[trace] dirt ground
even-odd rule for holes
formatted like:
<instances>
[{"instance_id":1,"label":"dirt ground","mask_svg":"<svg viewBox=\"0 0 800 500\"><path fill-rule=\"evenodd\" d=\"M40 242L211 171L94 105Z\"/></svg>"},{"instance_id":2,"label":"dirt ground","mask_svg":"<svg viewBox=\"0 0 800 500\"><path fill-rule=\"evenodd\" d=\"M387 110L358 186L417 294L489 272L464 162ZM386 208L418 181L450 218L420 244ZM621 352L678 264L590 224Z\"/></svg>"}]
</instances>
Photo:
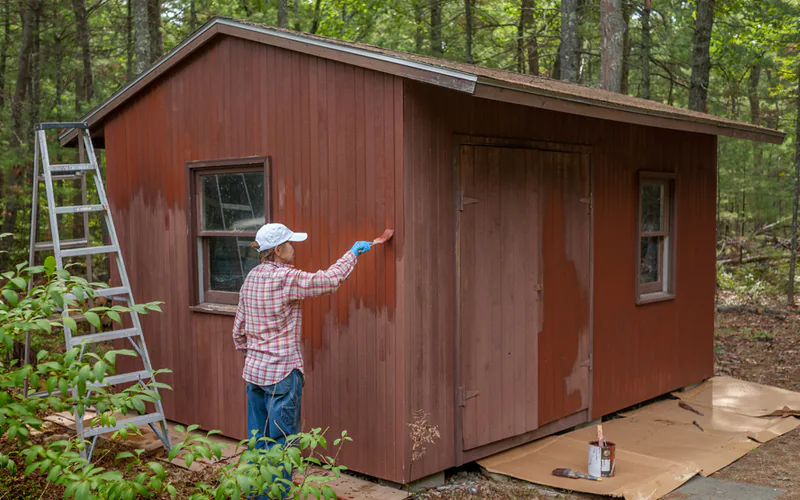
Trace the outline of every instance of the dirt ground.
<instances>
[{"instance_id":1,"label":"dirt ground","mask_svg":"<svg viewBox=\"0 0 800 500\"><path fill-rule=\"evenodd\" d=\"M800 309L784 319L758 314L736 313L718 313L715 323L715 375L723 375L800 392ZM778 488L787 491L780 500L800 500L800 428L758 447L734 463L710 476L715 478ZM596 500L607 497L552 490L512 479L498 481L484 477L475 467L462 469L450 476L445 486L416 495L416 500L538 499ZM770 305L775 308L785 310L785 306Z\"/></svg>"}]
</instances>

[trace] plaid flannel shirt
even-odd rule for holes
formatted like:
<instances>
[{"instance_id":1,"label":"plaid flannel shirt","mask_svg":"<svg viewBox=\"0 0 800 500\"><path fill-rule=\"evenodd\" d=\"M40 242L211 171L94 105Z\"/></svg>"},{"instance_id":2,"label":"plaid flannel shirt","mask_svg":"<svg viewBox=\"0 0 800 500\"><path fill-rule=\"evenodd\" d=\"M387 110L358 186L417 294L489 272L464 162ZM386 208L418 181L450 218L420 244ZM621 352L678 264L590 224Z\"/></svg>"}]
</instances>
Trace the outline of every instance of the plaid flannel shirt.
<instances>
[{"instance_id":1,"label":"plaid flannel shirt","mask_svg":"<svg viewBox=\"0 0 800 500\"><path fill-rule=\"evenodd\" d=\"M302 321L300 300L333 292L350 275L356 264L356 256L349 251L328 269L312 273L303 272L288 264L269 262L258 265L249 272L241 288L233 331L233 339L236 349L247 353L242 378L248 382L261 386L274 384L282 380L294 369L304 370L301 331Z\"/></svg>"}]
</instances>

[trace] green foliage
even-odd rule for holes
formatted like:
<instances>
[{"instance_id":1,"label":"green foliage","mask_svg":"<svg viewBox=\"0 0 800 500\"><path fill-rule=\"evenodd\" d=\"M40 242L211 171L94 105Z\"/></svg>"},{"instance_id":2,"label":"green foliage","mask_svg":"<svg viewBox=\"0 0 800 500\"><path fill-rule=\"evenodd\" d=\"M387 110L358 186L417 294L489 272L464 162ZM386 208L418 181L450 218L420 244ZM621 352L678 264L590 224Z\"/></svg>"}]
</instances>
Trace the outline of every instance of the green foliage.
<instances>
[{"instance_id":1,"label":"green foliage","mask_svg":"<svg viewBox=\"0 0 800 500\"><path fill-rule=\"evenodd\" d=\"M760 329L753 329L749 327L743 327L742 332L743 336L748 339L754 341L761 341L768 342L774 340L774 334L769 333L764 330Z\"/></svg>"},{"instance_id":2,"label":"green foliage","mask_svg":"<svg viewBox=\"0 0 800 500\"><path fill-rule=\"evenodd\" d=\"M128 2L121 0L110 0L88 5L91 61L95 93L90 101L76 99L82 66L72 2L45 3L40 15L36 95L28 94L22 111L26 123L20 149L10 127L0 128L0 173L4 179L19 173L21 182L1 182L3 210L16 206L14 227L5 229L20 235L28 235L30 220L32 144L32 121L77 120L134 77L130 65ZM792 131L797 113L794 103L797 86L798 47L800 43L800 2L796 0L719 0L711 43L712 66L709 87L709 113L750 122L751 94L757 97L758 125ZM466 58L466 16L463 1L450 0L297 0L288 3L289 28L344 40L372 44L391 49L431 54L431 6L441 8L443 57L459 61ZM793 191L791 174L796 140L792 136L781 145L764 145L721 137L718 149L720 237L751 232L760 225L789 217ZM558 55L560 20L559 0L532 0L532 24L520 32L522 0L472 0L472 56L476 65L552 75ZM650 98L677 106L687 105L693 44L695 3L682 0L661 0L651 4ZM277 2L264 0L161 0L161 32L165 51L171 49L214 16L227 16L275 26L277 22ZM581 84L599 87L600 51L599 0L580 1ZM626 61L628 94L641 96L644 61L642 16L644 1L627 0L629 54ZM18 70L17 59L21 45L21 16L12 14L8 64L5 72L4 107L0 108L0 123L10 123L10 99ZM6 263L26 259L27 237L5 242ZM75 184L56 185L56 198L74 200L79 192ZM533 69L520 45L535 47L538 57ZM73 224L65 217L62 238L76 237ZM62 163L76 160L75 150L57 152ZM752 93L748 77L758 66L760 77ZM107 262L97 255L94 264L106 273ZM40 222L43 237L49 230L45 218Z\"/></svg>"},{"instance_id":3,"label":"green foliage","mask_svg":"<svg viewBox=\"0 0 800 500\"><path fill-rule=\"evenodd\" d=\"M86 308L82 305L98 285L56 269L55 260L49 256L41 266L16 265L14 270L2 273L0 312L0 437L13 444L15 451L0 454L0 467L13 475L18 474L16 456L24 459L24 477L37 472L51 483L63 486L65 498L79 500L98 498L116 500L177 496L178 490L168 479L164 466L159 462L142 460L142 450L119 453L115 458L119 465L114 471L87 462L80 453L88 444L77 436L70 439L42 443L33 438L31 430L42 430L42 415L77 408L80 413L93 406L97 411L91 425L116 426L115 415L135 411L143 414L146 404L156 402L160 397L156 389L169 389L168 385L155 381L156 377L170 370L154 370L152 380L116 393L98 385L115 372L117 356L136 356L132 350L113 350L100 354L75 348L62 352L39 350L27 364L9 358L15 344L29 332L33 337L62 336L65 328L76 330L78 325L70 318L82 313L94 326L101 326L100 319L104 315L119 323L121 313L159 311L159 302L133 305L129 308L119 306ZM287 438L293 446L279 446L272 442L267 452L255 452L255 438L239 443L245 450L235 462L221 467L213 484L199 483L192 499L240 498L256 490L277 499L283 486L294 497L336 498L333 491L326 483L332 478L309 475L298 485L272 477L284 470L293 470L305 475L310 464L320 466L337 476L345 468L335 463L342 443L351 439L345 433L334 442L337 450L333 458L319 452L327 448L327 441L321 428ZM200 458L222 458L221 446L208 438L217 430L202 436L196 434L197 425L178 429L186 434L185 439L173 446L169 458L182 457L188 465ZM21 389L27 379L32 390L46 392L42 397L26 396ZM112 439L124 439L137 428L122 428L112 435Z\"/></svg>"}]
</instances>

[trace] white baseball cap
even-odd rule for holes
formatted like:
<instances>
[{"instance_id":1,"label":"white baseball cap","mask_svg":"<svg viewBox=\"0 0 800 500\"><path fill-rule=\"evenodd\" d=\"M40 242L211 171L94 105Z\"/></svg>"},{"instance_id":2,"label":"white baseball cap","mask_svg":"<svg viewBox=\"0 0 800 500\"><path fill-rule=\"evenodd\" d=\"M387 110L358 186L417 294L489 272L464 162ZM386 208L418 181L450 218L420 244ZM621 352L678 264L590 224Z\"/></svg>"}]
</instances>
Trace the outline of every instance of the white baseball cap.
<instances>
[{"instance_id":1,"label":"white baseball cap","mask_svg":"<svg viewBox=\"0 0 800 500\"><path fill-rule=\"evenodd\" d=\"M256 237L256 241L259 245L259 252L274 248L288 241L297 242L305 241L308 237L307 233L295 233L282 224L278 223L269 223L262 226L258 231Z\"/></svg>"}]
</instances>

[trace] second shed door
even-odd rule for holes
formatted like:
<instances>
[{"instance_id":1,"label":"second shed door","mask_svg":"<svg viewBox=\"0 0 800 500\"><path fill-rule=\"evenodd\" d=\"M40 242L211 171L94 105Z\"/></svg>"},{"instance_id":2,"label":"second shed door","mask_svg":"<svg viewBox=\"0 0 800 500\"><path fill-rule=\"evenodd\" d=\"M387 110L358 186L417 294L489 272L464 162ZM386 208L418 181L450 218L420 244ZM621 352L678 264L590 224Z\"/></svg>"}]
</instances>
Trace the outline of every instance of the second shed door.
<instances>
[{"instance_id":1,"label":"second shed door","mask_svg":"<svg viewBox=\"0 0 800 500\"><path fill-rule=\"evenodd\" d=\"M458 393L463 451L517 436L588 407L589 371L589 321L590 225L588 156L580 154L525 149L462 145L460 149L457 202L458 209L459 322L460 370Z\"/></svg>"}]
</instances>

